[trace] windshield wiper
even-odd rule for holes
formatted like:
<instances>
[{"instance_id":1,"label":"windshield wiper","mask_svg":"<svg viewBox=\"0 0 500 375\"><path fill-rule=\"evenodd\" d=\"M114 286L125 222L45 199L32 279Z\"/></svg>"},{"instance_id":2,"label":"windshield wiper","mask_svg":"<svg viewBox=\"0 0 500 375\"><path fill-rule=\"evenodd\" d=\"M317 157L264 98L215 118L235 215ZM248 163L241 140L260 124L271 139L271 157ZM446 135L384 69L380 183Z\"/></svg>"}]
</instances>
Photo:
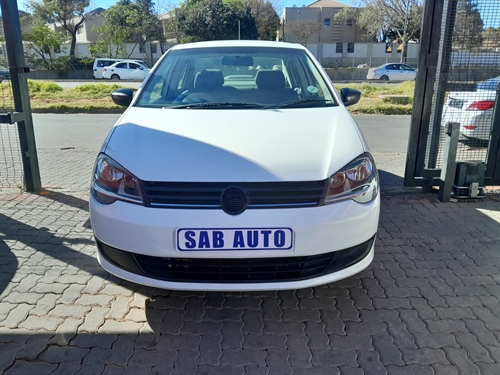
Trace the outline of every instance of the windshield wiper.
<instances>
[{"instance_id":1,"label":"windshield wiper","mask_svg":"<svg viewBox=\"0 0 500 375\"><path fill-rule=\"evenodd\" d=\"M199 103L183 104L170 107L162 107L165 109L184 109L188 108L197 109L206 109L215 108L219 109L228 108L232 109L235 108L263 108L263 106L258 104L250 103L243 103L221 102L223 103L215 102L207 102L205 103Z\"/></svg>"},{"instance_id":2,"label":"windshield wiper","mask_svg":"<svg viewBox=\"0 0 500 375\"><path fill-rule=\"evenodd\" d=\"M319 104L323 105L330 101L331 100L319 99L299 99L301 100L296 100L279 103L278 103L264 107L266 109L274 109L283 108L298 107L304 105Z\"/></svg>"}]
</instances>

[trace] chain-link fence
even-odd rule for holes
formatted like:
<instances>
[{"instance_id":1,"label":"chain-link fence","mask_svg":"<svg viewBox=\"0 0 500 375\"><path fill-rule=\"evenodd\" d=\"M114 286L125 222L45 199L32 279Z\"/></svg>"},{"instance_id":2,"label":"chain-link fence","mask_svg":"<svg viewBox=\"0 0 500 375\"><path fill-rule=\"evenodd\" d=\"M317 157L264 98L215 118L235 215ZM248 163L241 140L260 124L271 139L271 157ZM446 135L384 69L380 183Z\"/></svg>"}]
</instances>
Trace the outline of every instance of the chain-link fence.
<instances>
[{"instance_id":1,"label":"chain-link fence","mask_svg":"<svg viewBox=\"0 0 500 375\"><path fill-rule=\"evenodd\" d=\"M21 156L21 152L18 132L16 123L11 124L6 121L6 116L0 116L0 189L5 188L22 188L24 180L23 167ZM1 24L0 31L0 65L0 115L5 115L10 112L14 112L14 106L12 88L9 69L8 67L6 47L4 42L5 38L3 26Z\"/></svg>"},{"instance_id":2,"label":"chain-link fence","mask_svg":"<svg viewBox=\"0 0 500 375\"><path fill-rule=\"evenodd\" d=\"M451 122L460 123L460 135L457 161L475 160L485 162L493 124L493 115L500 78L500 0L444 0L440 46L434 90L425 159L425 167L429 169L440 168L443 160L444 138L447 123Z\"/></svg>"}]
</instances>

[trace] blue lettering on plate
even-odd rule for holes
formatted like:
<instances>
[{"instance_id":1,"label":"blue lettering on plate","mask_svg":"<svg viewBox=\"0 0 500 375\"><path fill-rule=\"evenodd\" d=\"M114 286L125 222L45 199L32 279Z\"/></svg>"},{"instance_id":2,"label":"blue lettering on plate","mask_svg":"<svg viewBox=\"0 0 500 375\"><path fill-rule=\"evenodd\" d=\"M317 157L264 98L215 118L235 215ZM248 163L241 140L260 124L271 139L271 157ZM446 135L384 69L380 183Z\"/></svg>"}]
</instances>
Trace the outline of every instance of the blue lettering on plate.
<instances>
[{"instance_id":1,"label":"blue lettering on plate","mask_svg":"<svg viewBox=\"0 0 500 375\"><path fill-rule=\"evenodd\" d=\"M283 247L285 244L285 232L282 230L277 230L274 234L274 243L276 247Z\"/></svg>"},{"instance_id":2,"label":"blue lettering on plate","mask_svg":"<svg viewBox=\"0 0 500 375\"><path fill-rule=\"evenodd\" d=\"M210 248L210 242L209 238L208 233L207 231L200 231L200 235L198 247L201 248Z\"/></svg>"},{"instance_id":3,"label":"blue lettering on plate","mask_svg":"<svg viewBox=\"0 0 500 375\"><path fill-rule=\"evenodd\" d=\"M252 230L254 231L249 230L248 232L247 230L247 243L248 247L253 248L257 247L259 243L259 238L258 236L259 234L257 230Z\"/></svg>"},{"instance_id":4,"label":"blue lettering on plate","mask_svg":"<svg viewBox=\"0 0 500 375\"><path fill-rule=\"evenodd\" d=\"M213 247L216 248L223 248L224 246L224 233L221 231L214 231L212 236L213 238Z\"/></svg>"},{"instance_id":5,"label":"blue lettering on plate","mask_svg":"<svg viewBox=\"0 0 500 375\"><path fill-rule=\"evenodd\" d=\"M271 231L269 230L261 230L261 234L262 234L264 238L263 237L264 242L263 246L264 248L268 248L269 246L269 236L271 233Z\"/></svg>"},{"instance_id":6,"label":"blue lettering on plate","mask_svg":"<svg viewBox=\"0 0 500 375\"><path fill-rule=\"evenodd\" d=\"M236 232L235 230L234 237L233 246L234 248L243 247L244 249L245 245L244 239L242 231L238 230Z\"/></svg>"},{"instance_id":7,"label":"blue lettering on plate","mask_svg":"<svg viewBox=\"0 0 500 375\"><path fill-rule=\"evenodd\" d=\"M185 242L185 244L186 248L190 249L194 249L196 246L196 240L192 238L195 236L195 232L193 231L186 231L184 235L187 242Z\"/></svg>"}]
</instances>

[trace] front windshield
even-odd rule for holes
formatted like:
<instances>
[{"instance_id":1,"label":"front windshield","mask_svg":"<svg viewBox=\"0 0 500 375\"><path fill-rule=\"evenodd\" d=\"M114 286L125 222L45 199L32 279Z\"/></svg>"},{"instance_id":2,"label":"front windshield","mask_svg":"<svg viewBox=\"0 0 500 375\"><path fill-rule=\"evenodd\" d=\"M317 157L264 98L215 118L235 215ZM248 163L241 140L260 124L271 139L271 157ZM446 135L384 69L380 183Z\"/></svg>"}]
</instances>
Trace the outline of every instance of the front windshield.
<instances>
[{"instance_id":1,"label":"front windshield","mask_svg":"<svg viewBox=\"0 0 500 375\"><path fill-rule=\"evenodd\" d=\"M213 47L171 50L156 69L144 87L135 105L139 107L168 108L298 108L338 105L328 86L311 59L303 50L286 48L262 47Z\"/></svg>"}]
</instances>

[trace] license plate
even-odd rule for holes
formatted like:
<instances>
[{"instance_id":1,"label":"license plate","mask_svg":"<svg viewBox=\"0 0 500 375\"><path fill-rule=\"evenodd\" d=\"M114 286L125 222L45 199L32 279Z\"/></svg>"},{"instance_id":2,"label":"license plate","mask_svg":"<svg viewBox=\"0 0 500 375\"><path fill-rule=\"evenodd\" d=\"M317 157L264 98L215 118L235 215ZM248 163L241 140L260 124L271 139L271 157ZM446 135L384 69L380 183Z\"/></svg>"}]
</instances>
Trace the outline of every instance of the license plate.
<instances>
[{"instance_id":1,"label":"license plate","mask_svg":"<svg viewBox=\"0 0 500 375\"><path fill-rule=\"evenodd\" d=\"M293 250L294 235L292 228L233 228L229 229L225 228L181 228L176 230L176 246L178 251L214 251L237 250Z\"/></svg>"}]
</instances>

